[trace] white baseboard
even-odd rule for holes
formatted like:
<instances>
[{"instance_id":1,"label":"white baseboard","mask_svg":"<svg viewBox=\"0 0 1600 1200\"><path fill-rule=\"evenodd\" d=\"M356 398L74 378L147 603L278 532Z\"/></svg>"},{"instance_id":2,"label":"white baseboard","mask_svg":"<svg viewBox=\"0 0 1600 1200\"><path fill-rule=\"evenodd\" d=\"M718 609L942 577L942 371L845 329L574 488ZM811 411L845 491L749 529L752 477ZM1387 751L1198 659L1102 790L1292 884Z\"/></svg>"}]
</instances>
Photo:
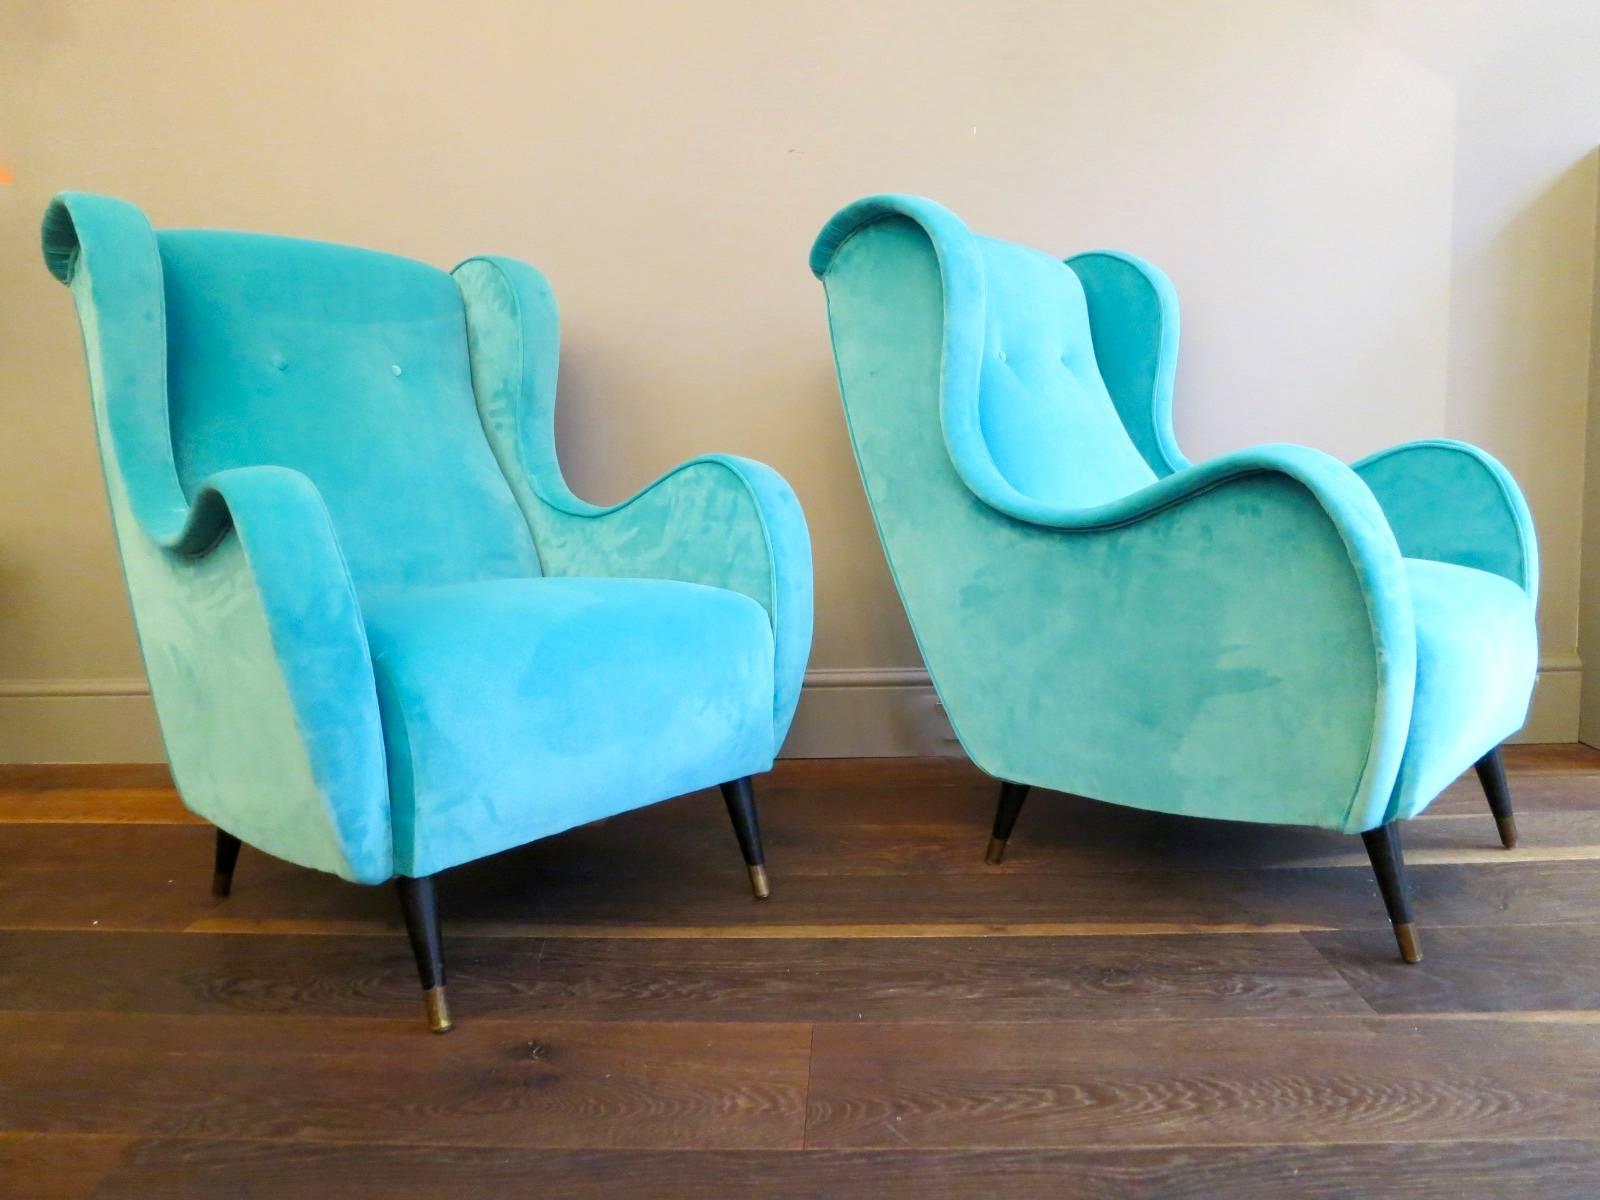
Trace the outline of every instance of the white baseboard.
<instances>
[{"instance_id":1,"label":"white baseboard","mask_svg":"<svg viewBox=\"0 0 1600 1200\"><path fill-rule=\"evenodd\" d=\"M796 717L781 754L788 758L897 757L960 754L961 750L925 670L921 668L877 668L869 669L819 669L808 672Z\"/></svg>"},{"instance_id":2,"label":"white baseboard","mask_svg":"<svg viewBox=\"0 0 1600 1200\"><path fill-rule=\"evenodd\" d=\"M919 668L873 668L869 669L821 669L809 672L796 719L783 751L783 757L896 757L957 754L961 753L925 671ZM151 762L165 759L145 680L129 679L0 681L0 763L51 762ZM1527 725L1512 741L1556 743L1577 741L1582 672L1576 656L1547 660L1542 667Z\"/></svg>"},{"instance_id":3,"label":"white baseboard","mask_svg":"<svg viewBox=\"0 0 1600 1200\"><path fill-rule=\"evenodd\" d=\"M923 669L825 670L809 671L799 711L783 752L783 757L876 757L957 754L961 752L926 674ZM1578 741L1578 720L1582 673L1576 655L1546 660L1541 666L1527 722L1510 743L1569 743Z\"/></svg>"},{"instance_id":4,"label":"white baseboard","mask_svg":"<svg viewBox=\"0 0 1600 1200\"><path fill-rule=\"evenodd\" d=\"M1542 660L1528 719L1521 731L1508 740L1514 743L1569 743L1578 741L1579 719L1583 673L1581 663L1576 654L1558 657L1552 656Z\"/></svg>"},{"instance_id":5,"label":"white baseboard","mask_svg":"<svg viewBox=\"0 0 1600 1200\"><path fill-rule=\"evenodd\" d=\"M53 762L164 762L165 755L146 680L140 678L85 680L0 680L0 763Z\"/></svg>"}]
</instances>

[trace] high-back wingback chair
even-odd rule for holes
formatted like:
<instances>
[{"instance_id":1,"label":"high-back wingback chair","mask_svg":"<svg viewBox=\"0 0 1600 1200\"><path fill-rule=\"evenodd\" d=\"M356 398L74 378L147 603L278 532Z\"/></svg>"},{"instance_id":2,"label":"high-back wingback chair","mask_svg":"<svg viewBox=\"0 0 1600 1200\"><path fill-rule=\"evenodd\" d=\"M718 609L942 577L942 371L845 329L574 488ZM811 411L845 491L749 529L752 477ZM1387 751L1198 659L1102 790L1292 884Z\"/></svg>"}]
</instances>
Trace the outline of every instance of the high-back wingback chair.
<instances>
[{"instance_id":1,"label":"high-back wingback chair","mask_svg":"<svg viewBox=\"0 0 1600 1200\"><path fill-rule=\"evenodd\" d=\"M720 783L757 896L768 891L749 776L769 769L794 713L811 634L810 551L802 515L792 491L770 468L720 455L690 460L620 505L596 508L570 493L557 466L553 426L558 338L555 299L538 270L504 258L471 258L449 273L404 258L341 246L240 233L154 230L134 206L101 196L62 194L45 213L42 247L49 270L71 288L81 320L104 475L142 651L174 777L186 805L218 826L216 890L227 894L240 839L281 858L371 885L396 877L433 1029L449 1028L433 876L446 868L641 805Z\"/></svg>"},{"instance_id":2,"label":"high-back wingback chair","mask_svg":"<svg viewBox=\"0 0 1600 1200\"><path fill-rule=\"evenodd\" d=\"M810 261L824 285L841 392L858 464L889 564L930 673L965 751L1003 786L988 857L999 861L1029 785L1175 814L1319 826L1364 836L1405 959L1421 956L1405 893L1397 823L1419 812L1464 769L1476 763L1507 847L1516 833L1497 746L1524 722L1536 671L1536 546L1528 511L1513 479L1484 452L1454 441L1404 444L1349 466L1303 446L1266 445L1190 466L1176 447L1169 414L1179 331L1175 292L1157 269L1129 255L1096 251L1066 260L972 233L954 214L924 198L879 195L847 206L824 227Z\"/></svg>"}]
</instances>

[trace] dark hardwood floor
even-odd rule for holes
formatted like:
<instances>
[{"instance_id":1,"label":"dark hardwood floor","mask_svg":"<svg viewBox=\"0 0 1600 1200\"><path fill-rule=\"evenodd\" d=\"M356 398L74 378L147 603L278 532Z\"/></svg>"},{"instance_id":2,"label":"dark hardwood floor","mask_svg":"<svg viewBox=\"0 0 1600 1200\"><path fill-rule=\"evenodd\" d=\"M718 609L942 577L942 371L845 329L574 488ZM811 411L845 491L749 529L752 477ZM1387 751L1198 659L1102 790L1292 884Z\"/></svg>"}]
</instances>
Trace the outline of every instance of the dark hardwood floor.
<instances>
[{"instance_id":1,"label":"dark hardwood floor","mask_svg":"<svg viewBox=\"0 0 1600 1200\"><path fill-rule=\"evenodd\" d=\"M1600 752L1536 746L1506 752L1523 840L1507 852L1471 774L1404 831L1425 962L1402 966L1360 840L1319 832L1178 820L1044 794L1030 800L1002 866L983 863L995 788L966 764L940 761L787 762L758 785L773 898L754 902L720 796L713 790L602 823L447 874L440 885L456 1032L429 1036L392 888L364 889L243 851L231 899L211 898L211 831L182 810L160 769L0 767L0 1196L9 1198L478 1197L1048 1197L1052 1199L1600 1198Z\"/></svg>"}]
</instances>

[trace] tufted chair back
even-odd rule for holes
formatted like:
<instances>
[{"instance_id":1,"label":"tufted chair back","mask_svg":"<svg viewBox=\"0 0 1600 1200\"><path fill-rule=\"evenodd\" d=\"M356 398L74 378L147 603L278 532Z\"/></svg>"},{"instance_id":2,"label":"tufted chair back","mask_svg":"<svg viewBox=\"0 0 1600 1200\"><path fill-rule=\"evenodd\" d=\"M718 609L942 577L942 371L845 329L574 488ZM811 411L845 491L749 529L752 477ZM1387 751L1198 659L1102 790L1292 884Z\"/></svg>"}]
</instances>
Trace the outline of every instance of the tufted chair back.
<instances>
[{"instance_id":1,"label":"tufted chair back","mask_svg":"<svg viewBox=\"0 0 1600 1200\"><path fill-rule=\"evenodd\" d=\"M165 296L170 430L179 483L190 498L208 477L227 468L266 465L294 468L309 477L325 500L358 590L540 574L533 538L482 429L474 398L463 299L452 276L419 262L366 250L287 238L206 231L162 231L157 234Z\"/></svg>"},{"instance_id":2,"label":"tufted chair back","mask_svg":"<svg viewBox=\"0 0 1600 1200\"><path fill-rule=\"evenodd\" d=\"M1135 447L1110 396L1097 362L1083 284L1070 266L1033 249L991 238L977 237L984 278L984 326L977 402L979 427L995 469L1020 494L1043 503L1082 509L1110 502L1153 482L1157 477Z\"/></svg>"}]
</instances>

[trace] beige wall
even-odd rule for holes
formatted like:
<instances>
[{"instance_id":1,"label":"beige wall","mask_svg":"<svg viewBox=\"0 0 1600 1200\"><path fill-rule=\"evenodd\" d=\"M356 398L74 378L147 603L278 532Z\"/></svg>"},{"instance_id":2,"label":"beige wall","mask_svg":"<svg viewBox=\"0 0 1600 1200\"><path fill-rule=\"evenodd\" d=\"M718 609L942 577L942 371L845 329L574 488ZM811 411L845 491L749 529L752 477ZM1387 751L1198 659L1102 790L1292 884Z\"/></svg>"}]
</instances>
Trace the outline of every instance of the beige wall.
<instances>
[{"instance_id":1,"label":"beige wall","mask_svg":"<svg viewBox=\"0 0 1600 1200\"><path fill-rule=\"evenodd\" d=\"M1597 145L1600 141L1600 5L1590 0L1547 0L1519 4L1496 0L1335 0L1439 72L1456 89L1457 115L1451 338L1447 432L1490 448L1508 463L1525 486L1538 526L1543 557L1541 714L1552 736L1575 737L1581 676L1577 640L1586 410L1590 372L1590 321L1595 264ZM1590 710L1600 701L1600 679L1590 679ZM1591 655L1591 675L1600 667L1599 642ZM1589 536L1600 534L1600 510L1596 510Z\"/></svg>"},{"instance_id":2,"label":"beige wall","mask_svg":"<svg viewBox=\"0 0 1600 1200\"><path fill-rule=\"evenodd\" d=\"M110 192L138 201L158 224L233 226L363 243L448 265L475 251L522 255L547 270L564 304L562 449L575 488L597 501L619 498L690 453L728 449L772 462L800 492L815 540L819 616L814 669L795 748L852 752L937 745L938 724L860 496L833 387L820 290L804 267L811 236L836 206L870 190L908 190L938 197L981 229L1065 253L1099 244L1126 247L1160 262L1186 304L1177 428L1195 458L1262 440L1305 440L1348 458L1400 439L1446 433L1482 442L1527 481L1546 549L1543 634L1548 667L1575 666L1584 419L1595 220L1594 4L1555 0L1539 5L1442 0L1138 0L1075 3L708 0L580 4L288 1L260 4L0 1L0 159L17 177L0 202L0 758L138 757L156 751L99 485L71 305L37 263L35 223L50 193L65 186ZM1564 738L1577 729L1577 673L1541 684L1540 730Z\"/></svg>"}]
</instances>

